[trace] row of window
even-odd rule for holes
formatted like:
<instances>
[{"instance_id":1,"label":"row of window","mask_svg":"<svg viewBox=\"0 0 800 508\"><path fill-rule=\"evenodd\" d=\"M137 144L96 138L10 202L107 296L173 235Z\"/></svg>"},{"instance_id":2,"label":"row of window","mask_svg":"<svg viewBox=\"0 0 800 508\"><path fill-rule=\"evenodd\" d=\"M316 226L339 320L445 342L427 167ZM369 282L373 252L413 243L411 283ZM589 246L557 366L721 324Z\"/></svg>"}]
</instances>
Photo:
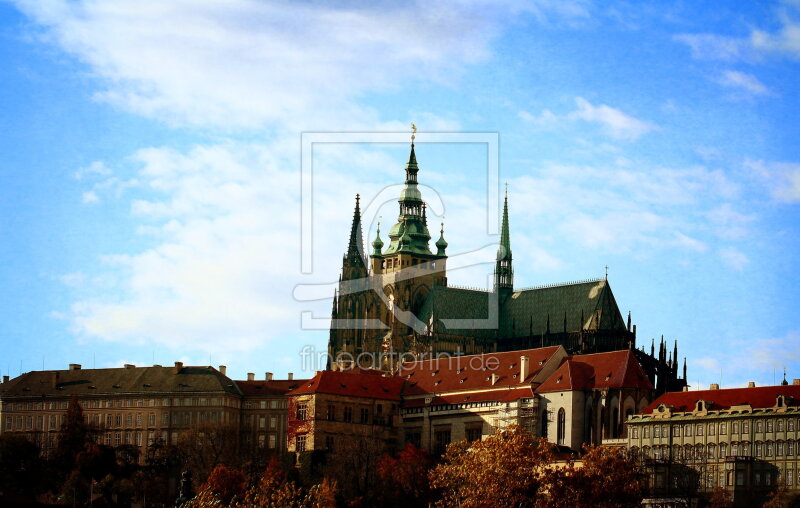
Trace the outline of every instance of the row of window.
<instances>
[{"instance_id":1,"label":"row of window","mask_svg":"<svg viewBox=\"0 0 800 508\"><path fill-rule=\"evenodd\" d=\"M758 441L752 444L748 442L739 442L702 445L703 444L693 445L655 446L651 447L645 446L640 449L636 447L631 447L631 453L636 454L640 453L646 458L653 458L659 460L665 460L670 458L670 449L672 458L677 460L698 461L708 459L721 459L731 456L748 456L752 455L758 458L785 457L794 457L798 453L797 442L793 440L786 441L768 441L764 442Z\"/></svg>"},{"instance_id":2,"label":"row of window","mask_svg":"<svg viewBox=\"0 0 800 508\"><path fill-rule=\"evenodd\" d=\"M670 429L673 437L681 437L702 436L706 433L710 436L717 435L727 435L729 426L732 435L741 434L749 434L752 423L756 433L794 432L797 427L796 419L776 419L758 420L754 422L747 421L737 422L716 422L689 424L655 425L631 425L631 438L639 438L641 427L641 434L644 439L650 438L652 433L652 438L669 437Z\"/></svg>"},{"instance_id":3,"label":"row of window","mask_svg":"<svg viewBox=\"0 0 800 508\"><path fill-rule=\"evenodd\" d=\"M696 479L698 486L710 489L717 487L744 487L751 483L756 487L771 486L782 479L787 486L800 485L800 471L791 468L775 471L763 471L757 470L752 473L752 479L748 482L746 470L742 468L718 469L711 465L703 474ZM659 489L665 487L665 472L659 471L654 474L654 486ZM685 487L686 478L673 474L672 483L674 488Z\"/></svg>"},{"instance_id":4,"label":"row of window","mask_svg":"<svg viewBox=\"0 0 800 508\"><path fill-rule=\"evenodd\" d=\"M385 418L383 412L383 405L379 404L375 408L375 414L372 423L378 425L382 425L388 422L390 423L390 418ZM303 421L309 419L309 409L307 404L302 403L297 405L295 416L297 420ZM366 424L370 423L370 409L362 406L359 410L357 423ZM342 408L341 421L352 424L354 415L352 406L346 406ZM338 410L336 405L330 404L327 406L326 421L339 421L338 414Z\"/></svg>"},{"instance_id":5,"label":"row of window","mask_svg":"<svg viewBox=\"0 0 800 508\"><path fill-rule=\"evenodd\" d=\"M236 399L221 397L174 397L170 398L133 399L129 398L101 399L84 399L79 401L82 408L87 409L138 407L160 407L183 406L223 406L238 407ZM58 401L14 402L6 404L6 410L20 411L25 410L50 410L67 409L69 401L63 400ZM285 401L271 401L274 403L281 402L285 405ZM280 406L276 405L270 407L277 408ZM262 405L262 410L266 407Z\"/></svg>"},{"instance_id":6,"label":"row of window","mask_svg":"<svg viewBox=\"0 0 800 508\"><path fill-rule=\"evenodd\" d=\"M250 415L249 416L245 416L244 421L246 427L253 428L263 429L267 428L267 420L269 423L269 429L276 429L278 425L278 416L269 416L268 421L266 416Z\"/></svg>"},{"instance_id":7,"label":"row of window","mask_svg":"<svg viewBox=\"0 0 800 508\"><path fill-rule=\"evenodd\" d=\"M244 402L244 409L278 409L287 407L287 400L282 400L272 399L270 400L249 400Z\"/></svg>"},{"instance_id":8,"label":"row of window","mask_svg":"<svg viewBox=\"0 0 800 508\"><path fill-rule=\"evenodd\" d=\"M4 417L4 430L57 430L65 420L65 414L55 415L22 416L22 415ZM189 425L195 423L216 423L222 419L227 421L229 416L218 411L201 412L175 412L169 413L165 412L161 414L160 422L162 426L170 425L170 420L173 425ZM90 414L84 416L85 421L98 427L103 425L107 428L120 427L143 427L145 415L141 413L118 413L116 414ZM150 413L146 415L148 427L155 427L158 419L156 413Z\"/></svg>"}]
</instances>

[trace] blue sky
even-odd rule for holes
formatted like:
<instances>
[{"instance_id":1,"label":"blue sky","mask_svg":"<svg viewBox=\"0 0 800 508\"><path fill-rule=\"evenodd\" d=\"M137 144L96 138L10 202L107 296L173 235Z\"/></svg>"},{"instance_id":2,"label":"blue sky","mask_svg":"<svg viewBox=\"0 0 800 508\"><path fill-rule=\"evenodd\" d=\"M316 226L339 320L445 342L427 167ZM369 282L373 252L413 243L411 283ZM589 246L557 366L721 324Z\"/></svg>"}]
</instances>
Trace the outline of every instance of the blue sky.
<instances>
[{"instance_id":1,"label":"blue sky","mask_svg":"<svg viewBox=\"0 0 800 508\"><path fill-rule=\"evenodd\" d=\"M318 3L174 1L170 2L28 1L0 3L0 171L4 178L0 194L0 372L13 376L32 369L162 363L227 364L235 378L249 372L302 373L299 352L305 344L324 351L327 332L302 329L302 311L325 317L331 301L296 301L295 286L319 285L319 295L329 297L345 251L355 192L371 199L402 180L406 145L366 142L323 144L314 150L313 274L301 274L301 132L406 132L412 121L420 128L417 153L426 195L441 198L450 256L474 267L450 272L451 283L484 287L497 238L486 231L486 147L477 143L434 143L438 132L495 132L500 137L499 177L509 184L512 244L517 287L602 277L605 264L620 308L632 312L641 345L660 335L678 342L693 385L741 386L752 379L760 384L800 376L800 326L797 322L800 182L800 2L599 2L571 1L339 6ZM369 211L370 241L379 216L392 223L397 205L391 200Z\"/></svg>"}]
</instances>

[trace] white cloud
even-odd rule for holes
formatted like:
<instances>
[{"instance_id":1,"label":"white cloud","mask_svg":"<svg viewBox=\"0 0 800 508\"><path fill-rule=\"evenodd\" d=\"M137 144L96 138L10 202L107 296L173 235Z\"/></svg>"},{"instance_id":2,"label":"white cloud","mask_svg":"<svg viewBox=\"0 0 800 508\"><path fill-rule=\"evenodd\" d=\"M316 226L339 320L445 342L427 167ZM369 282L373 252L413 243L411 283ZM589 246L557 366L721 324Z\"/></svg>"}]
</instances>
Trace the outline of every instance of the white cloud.
<instances>
[{"instance_id":1,"label":"white cloud","mask_svg":"<svg viewBox=\"0 0 800 508\"><path fill-rule=\"evenodd\" d=\"M746 255L737 249L732 247L725 247L720 250L719 254L721 258L728 266L734 270L739 271L743 270L750 260Z\"/></svg>"},{"instance_id":2,"label":"white cloud","mask_svg":"<svg viewBox=\"0 0 800 508\"><path fill-rule=\"evenodd\" d=\"M800 5L795 2L793 5L794 9L789 8L783 9L780 14L781 26L780 30L776 33L771 33L761 30L754 30L751 34L750 41L755 48L764 52L773 53L784 54L792 58L800 59L800 22L796 18L800 9Z\"/></svg>"},{"instance_id":3,"label":"white cloud","mask_svg":"<svg viewBox=\"0 0 800 508\"><path fill-rule=\"evenodd\" d=\"M111 170L105 166L104 162L100 161L93 161L89 166L82 168L75 172L74 177L79 180L91 175L103 176L107 176L111 174Z\"/></svg>"},{"instance_id":4,"label":"white cloud","mask_svg":"<svg viewBox=\"0 0 800 508\"><path fill-rule=\"evenodd\" d=\"M618 109L602 104L597 106L593 105L588 101L581 97L577 97L575 100L578 110L570 114L571 117L594 123L598 123L606 127L612 136L619 139L626 139L633 140L650 131L655 127L651 124L637 119L624 113Z\"/></svg>"},{"instance_id":5,"label":"white cloud","mask_svg":"<svg viewBox=\"0 0 800 508\"><path fill-rule=\"evenodd\" d=\"M518 117L527 122L543 128L554 128L565 122L581 121L600 125L605 133L616 139L627 140L635 140L644 134L653 130L655 126L648 122L637 119L617 109L605 104L594 105L582 97L575 97L575 103L578 109L562 115L558 115L547 109L536 115L524 110L518 112Z\"/></svg>"},{"instance_id":6,"label":"white cloud","mask_svg":"<svg viewBox=\"0 0 800 508\"><path fill-rule=\"evenodd\" d=\"M136 113L174 123L255 128L272 122L304 127L345 127L373 121L374 112L356 105L354 99L367 91L391 90L411 82L457 83L463 67L483 61L490 56L489 41L496 35L496 17L508 15L508 7L495 8L479 5L436 6L380 5L340 6L243 0L222 3L205 0L184 0L146 4L133 0L109 3L92 1L75 2L19 0L18 6L46 29L44 35L90 66L104 87L96 97ZM554 13L569 17L570 12Z\"/></svg>"},{"instance_id":7,"label":"white cloud","mask_svg":"<svg viewBox=\"0 0 800 508\"><path fill-rule=\"evenodd\" d=\"M794 203L800 202L800 163L773 162L769 161L747 159L744 163L745 167L752 170L769 189L774 199L781 202Z\"/></svg>"},{"instance_id":8,"label":"white cloud","mask_svg":"<svg viewBox=\"0 0 800 508\"><path fill-rule=\"evenodd\" d=\"M686 44L690 47L693 58L704 60L739 61L754 61L770 54L785 55L791 58L800 59L800 22L797 18L800 13L800 5L796 2L784 1L782 7L777 10L781 26L777 33L759 29L753 29L748 36L737 37L712 34L681 34L674 37L676 41Z\"/></svg>"},{"instance_id":9,"label":"white cloud","mask_svg":"<svg viewBox=\"0 0 800 508\"><path fill-rule=\"evenodd\" d=\"M689 46L691 50L692 57L699 60L711 60L732 61L747 60L752 58L752 52L749 44L745 39L711 34L678 34L673 39Z\"/></svg>"},{"instance_id":10,"label":"white cloud","mask_svg":"<svg viewBox=\"0 0 800 508\"><path fill-rule=\"evenodd\" d=\"M721 85L743 91L753 95L766 95L770 94L770 90L760 81L753 75L741 72L730 70L726 70L717 80Z\"/></svg>"}]
</instances>

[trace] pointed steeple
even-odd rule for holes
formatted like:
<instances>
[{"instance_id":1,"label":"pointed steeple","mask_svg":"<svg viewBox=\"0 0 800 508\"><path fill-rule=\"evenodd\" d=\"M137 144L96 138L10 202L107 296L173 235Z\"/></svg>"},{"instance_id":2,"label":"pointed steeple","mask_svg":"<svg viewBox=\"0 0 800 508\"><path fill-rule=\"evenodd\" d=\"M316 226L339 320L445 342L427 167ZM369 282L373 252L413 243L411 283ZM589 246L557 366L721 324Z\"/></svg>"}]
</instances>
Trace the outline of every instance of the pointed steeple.
<instances>
[{"instance_id":1,"label":"pointed steeple","mask_svg":"<svg viewBox=\"0 0 800 508\"><path fill-rule=\"evenodd\" d=\"M334 294L332 306L332 310L331 315L332 319L336 319L338 314L338 291L335 291Z\"/></svg>"},{"instance_id":2,"label":"pointed steeple","mask_svg":"<svg viewBox=\"0 0 800 508\"><path fill-rule=\"evenodd\" d=\"M684 357L683 374L683 380L688 383L687 379L687 368L686 357Z\"/></svg>"},{"instance_id":3,"label":"pointed steeple","mask_svg":"<svg viewBox=\"0 0 800 508\"><path fill-rule=\"evenodd\" d=\"M506 188L502 223L500 245L498 249L495 273L495 287L496 291L503 293L507 296L513 289L513 273L512 254L510 246L510 239L508 213L508 194Z\"/></svg>"},{"instance_id":4,"label":"pointed steeple","mask_svg":"<svg viewBox=\"0 0 800 508\"><path fill-rule=\"evenodd\" d=\"M363 251L363 239L361 223L360 195L356 194L356 202L353 219L347 251L344 256L343 265L343 279L350 280L366 276L366 270L365 257Z\"/></svg>"},{"instance_id":5,"label":"pointed steeple","mask_svg":"<svg viewBox=\"0 0 800 508\"><path fill-rule=\"evenodd\" d=\"M632 324L631 316L631 312L629 311L627 319L627 331L631 332L631 322Z\"/></svg>"},{"instance_id":6,"label":"pointed steeple","mask_svg":"<svg viewBox=\"0 0 800 508\"><path fill-rule=\"evenodd\" d=\"M406 172L406 184L417 183L417 174L419 170L415 154L414 142L412 140L410 153L409 158L405 168Z\"/></svg>"}]
</instances>

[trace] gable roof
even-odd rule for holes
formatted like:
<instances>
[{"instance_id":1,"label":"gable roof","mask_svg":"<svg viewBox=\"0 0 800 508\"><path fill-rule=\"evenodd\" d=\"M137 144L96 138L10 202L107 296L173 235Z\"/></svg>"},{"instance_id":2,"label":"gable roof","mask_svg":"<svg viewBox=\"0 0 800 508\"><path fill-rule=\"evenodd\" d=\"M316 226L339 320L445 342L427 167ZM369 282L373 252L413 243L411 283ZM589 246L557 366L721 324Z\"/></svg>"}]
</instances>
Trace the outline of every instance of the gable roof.
<instances>
[{"instance_id":1,"label":"gable roof","mask_svg":"<svg viewBox=\"0 0 800 508\"><path fill-rule=\"evenodd\" d=\"M542 348L516 351L489 353L477 355L454 356L446 358L422 360L400 364L399 375L407 381L404 395L485 389L495 389L505 386L515 386L531 382L551 357L562 347L560 345ZM528 374L524 380L519 378L521 357L528 356ZM492 374L498 375L496 382L492 384Z\"/></svg>"},{"instance_id":2,"label":"gable roof","mask_svg":"<svg viewBox=\"0 0 800 508\"><path fill-rule=\"evenodd\" d=\"M781 385L777 386L770 386L746 388L739 388L677 392L671 392L663 394L640 412L646 414L652 413L659 405L664 404L671 407L678 412L694 411L697 400L703 400L711 403L708 409L713 410L720 410L729 409L733 406L744 405L749 405L753 408L770 408L775 407L778 395L785 395L800 401L800 385Z\"/></svg>"},{"instance_id":3,"label":"gable roof","mask_svg":"<svg viewBox=\"0 0 800 508\"><path fill-rule=\"evenodd\" d=\"M241 395L238 386L229 378L211 366L193 366L173 367L154 366L98 369L83 369L29 372L0 385L0 393L4 397L12 396L17 397L48 396L59 397L75 395L79 397L128 394L143 396L168 392L172 394L185 393L215 392Z\"/></svg>"},{"instance_id":4,"label":"gable roof","mask_svg":"<svg viewBox=\"0 0 800 508\"><path fill-rule=\"evenodd\" d=\"M288 396L318 393L355 397L389 400L399 400L404 380L396 376L386 376L379 371L360 369L341 371L320 371L310 380L304 382L288 393Z\"/></svg>"},{"instance_id":5,"label":"gable roof","mask_svg":"<svg viewBox=\"0 0 800 508\"><path fill-rule=\"evenodd\" d=\"M625 324L607 280L599 279L588 281L546 286L513 292L501 308L502 337L531 336L546 334L549 320L551 333L563 332L565 317L567 331L590 330L626 330Z\"/></svg>"},{"instance_id":6,"label":"gable roof","mask_svg":"<svg viewBox=\"0 0 800 508\"><path fill-rule=\"evenodd\" d=\"M568 358L536 389L536 393L577 390L587 390L609 388L631 388L654 389L651 382L639 364L633 351L629 350L582 355L576 355Z\"/></svg>"}]
</instances>

